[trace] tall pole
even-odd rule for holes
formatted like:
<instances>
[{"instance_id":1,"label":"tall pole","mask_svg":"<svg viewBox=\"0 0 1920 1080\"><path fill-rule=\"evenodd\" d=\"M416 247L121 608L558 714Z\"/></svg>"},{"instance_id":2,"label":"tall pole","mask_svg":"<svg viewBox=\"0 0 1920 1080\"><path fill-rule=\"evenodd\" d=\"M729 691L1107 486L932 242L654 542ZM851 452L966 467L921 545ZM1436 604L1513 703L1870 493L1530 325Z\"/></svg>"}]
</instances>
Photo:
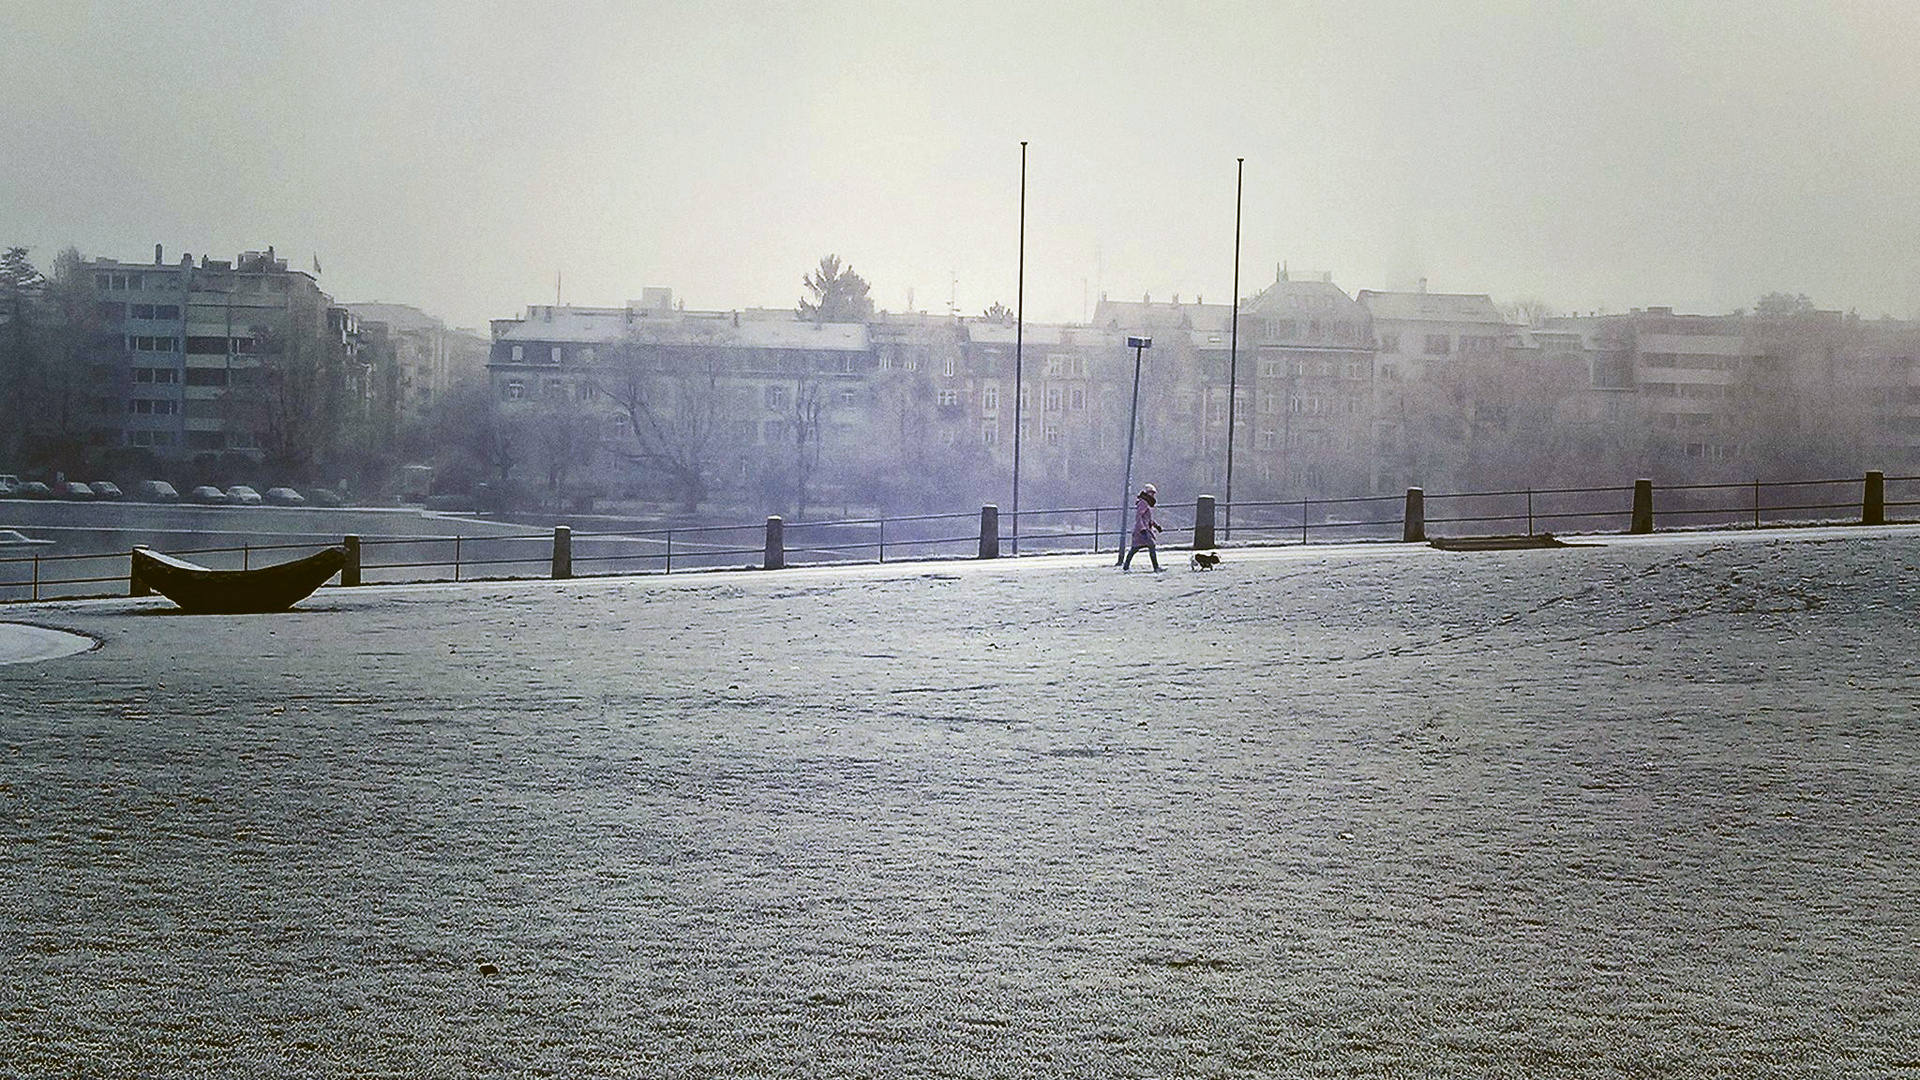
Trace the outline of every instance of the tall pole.
<instances>
[{"instance_id":1,"label":"tall pole","mask_svg":"<svg viewBox=\"0 0 1920 1080\"><path fill-rule=\"evenodd\" d=\"M1241 229L1241 211L1243 182L1244 158L1236 158L1236 201L1232 311L1230 334L1230 354L1227 451L1226 456L1225 503L1222 540L1230 540L1233 503L1232 485L1236 418L1238 298L1239 288Z\"/></svg>"},{"instance_id":2,"label":"tall pole","mask_svg":"<svg viewBox=\"0 0 1920 1080\"><path fill-rule=\"evenodd\" d=\"M1027 141L1021 140L1021 156L1018 264L1016 298L1016 335L1014 405L1015 418L1011 534L1013 555L1019 555L1020 516L1019 512L1022 412L1022 358L1024 275L1024 235Z\"/></svg>"},{"instance_id":3,"label":"tall pole","mask_svg":"<svg viewBox=\"0 0 1920 1080\"><path fill-rule=\"evenodd\" d=\"M1136 348L1136 362L1133 379L1127 447L1123 483L1123 495L1119 505L1121 509L1121 541L1118 547L1116 565L1124 565L1126 552L1131 540L1132 524L1127 513L1131 491L1131 461L1134 451L1142 354L1150 339L1135 337L1130 337L1128 342Z\"/></svg>"}]
</instances>

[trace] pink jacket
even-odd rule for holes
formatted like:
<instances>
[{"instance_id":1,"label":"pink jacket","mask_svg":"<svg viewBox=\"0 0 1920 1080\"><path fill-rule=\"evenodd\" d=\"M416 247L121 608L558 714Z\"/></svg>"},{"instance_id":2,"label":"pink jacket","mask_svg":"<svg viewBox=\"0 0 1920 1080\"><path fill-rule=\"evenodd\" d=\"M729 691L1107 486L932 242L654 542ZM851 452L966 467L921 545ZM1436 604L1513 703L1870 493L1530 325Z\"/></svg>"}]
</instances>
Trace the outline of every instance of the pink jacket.
<instances>
[{"instance_id":1,"label":"pink jacket","mask_svg":"<svg viewBox=\"0 0 1920 1080\"><path fill-rule=\"evenodd\" d=\"M1136 500L1135 511L1135 518L1133 530L1135 535L1151 540L1158 524L1153 517L1153 506L1142 496Z\"/></svg>"}]
</instances>

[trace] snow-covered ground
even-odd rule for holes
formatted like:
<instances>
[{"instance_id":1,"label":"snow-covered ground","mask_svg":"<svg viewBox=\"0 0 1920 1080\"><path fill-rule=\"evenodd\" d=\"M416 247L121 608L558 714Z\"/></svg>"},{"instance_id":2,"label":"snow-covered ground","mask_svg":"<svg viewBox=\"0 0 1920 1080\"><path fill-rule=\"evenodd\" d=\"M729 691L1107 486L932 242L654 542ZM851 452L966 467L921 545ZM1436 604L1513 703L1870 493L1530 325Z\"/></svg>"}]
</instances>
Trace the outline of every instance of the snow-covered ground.
<instances>
[{"instance_id":1,"label":"snow-covered ground","mask_svg":"<svg viewBox=\"0 0 1920 1080\"><path fill-rule=\"evenodd\" d=\"M1891 1076L1920 1074L1920 532L1901 529L1661 536L1563 550L1451 554L1399 545L1230 552L1217 572L1120 573L1093 556L594 580L324 590L290 616L187 617L157 599L11 607L6 616L100 638L99 650L0 671L0 1073L24 1075L657 1076Z\"/></svg>"}]
</instances>

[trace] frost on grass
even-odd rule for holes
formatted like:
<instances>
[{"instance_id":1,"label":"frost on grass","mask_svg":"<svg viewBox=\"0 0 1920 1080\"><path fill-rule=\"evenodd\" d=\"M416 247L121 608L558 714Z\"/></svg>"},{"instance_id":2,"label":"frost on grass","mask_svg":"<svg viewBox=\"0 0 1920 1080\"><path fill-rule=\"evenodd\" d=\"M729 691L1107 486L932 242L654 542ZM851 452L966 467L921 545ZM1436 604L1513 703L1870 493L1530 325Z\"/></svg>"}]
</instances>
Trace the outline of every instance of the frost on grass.
<instances>
[{"instance_id":1,"label":"frost on grass","mask_svg":"<svg viewBox=\"0 0 1920 1080\"><path fill-rule=\"evenodd\" d=\"M1832 543L1692 541L1463 556L1422 550L1239 554L1211 574L1116 575L1086 559L850 571L329 594L325 610L262 618L149 618L134 605L70 605L58 620L108 643L96 653L0 670L1 1058L26 1075L784 1076L1885 1076L1914 1066L1920 897L1915 542L1886 535Z\"/></svg>"}]
</instances>

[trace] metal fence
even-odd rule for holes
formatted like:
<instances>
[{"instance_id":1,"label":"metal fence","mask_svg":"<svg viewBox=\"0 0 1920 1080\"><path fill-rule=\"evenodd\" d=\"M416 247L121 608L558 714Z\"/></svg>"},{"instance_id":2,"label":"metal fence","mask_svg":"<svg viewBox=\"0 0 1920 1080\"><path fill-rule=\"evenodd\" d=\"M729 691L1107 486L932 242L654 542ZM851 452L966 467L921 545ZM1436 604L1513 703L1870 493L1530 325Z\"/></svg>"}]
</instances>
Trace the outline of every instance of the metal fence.
<instances>
[{"instance_id":1,"label":"metal fence","mask_svg":"<svg viewBox=\"0 0 1920 1080\"><path fill-rule=\"evenodd\" d=\"M451 536L360 536L358 578L364 584L662 573L765 565L775 535L782 565L806 565L973 558L986 551L1019 555L1115 551L1124 544L1133 510L1113 506L1040 509L996 516L997 544L984 511L782 523L777 534L764 523ZM1920 506L1920 476L1874 476L1853 478L1653 486L1649 518L1664 528L1720 528L1894 520ZM1626 486L1422 493L1424 535L1438 537L1629 532L1636 488ZM1398 494L1240 503L1218 507L1216 537L1235 546L1403 540L1411 499ZM129 555L123 551L56 554L42 551L0 556L0 603L124 595L129 587ZM329 545L310 536L301 542L170 548L167 553L221 569L240 569L297 558ZM1203 513L1193 504L1158 508L1169 546L1185 546ZM561 533L567 536L569 572L561 574Z\"/></svg>"}]
</instances>

